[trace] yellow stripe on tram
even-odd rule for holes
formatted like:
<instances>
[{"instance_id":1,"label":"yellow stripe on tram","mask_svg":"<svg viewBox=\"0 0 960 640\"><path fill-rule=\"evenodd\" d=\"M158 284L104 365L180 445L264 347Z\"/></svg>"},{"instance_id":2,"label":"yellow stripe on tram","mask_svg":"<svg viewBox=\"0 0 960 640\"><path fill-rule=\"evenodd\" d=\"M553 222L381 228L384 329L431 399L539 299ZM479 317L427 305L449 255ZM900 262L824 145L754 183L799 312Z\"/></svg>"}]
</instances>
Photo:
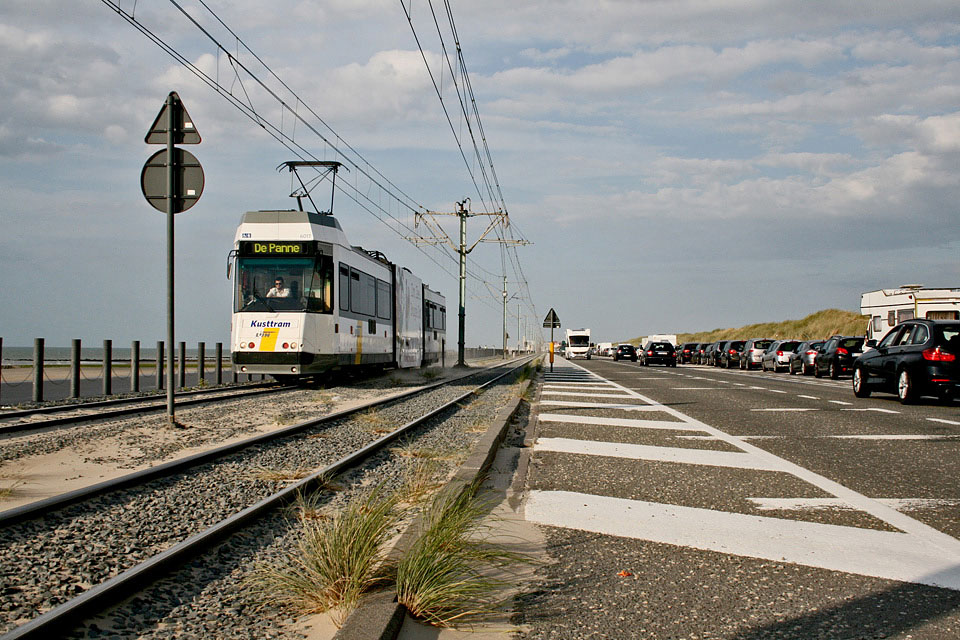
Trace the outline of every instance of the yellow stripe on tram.
<instances>
[{"instance_id":1,"label":"yellow stripe on tram","mask_svg":"<svg viewBox=\"0 0 960 640\"><path fill-rule=\"evenodd\" d=\"M355 360L355 365L361 364L361 358L363 342L363 338L362 323L358 323L356 335L357 335L357 340Z\"/></svg>"},{"instance_id":2,"label":"yellow stripe on tram","mask_svg":"<svg viewBox=\"0 0 960 640\"><path fill-rule=\"evenodd\" d=\"M279 334L279 328L269 328L263 330L263 335L259 349L261 351L274 351Z\"/></svg>"}]
</instances>

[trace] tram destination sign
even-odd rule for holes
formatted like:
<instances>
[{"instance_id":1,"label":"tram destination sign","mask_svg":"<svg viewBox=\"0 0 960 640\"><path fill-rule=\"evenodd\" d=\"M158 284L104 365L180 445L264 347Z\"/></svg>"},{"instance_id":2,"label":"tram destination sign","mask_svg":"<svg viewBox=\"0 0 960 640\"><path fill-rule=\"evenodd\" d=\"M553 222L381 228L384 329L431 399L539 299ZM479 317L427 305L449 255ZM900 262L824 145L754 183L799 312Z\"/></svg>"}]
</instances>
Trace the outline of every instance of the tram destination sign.
<instances>
[{"instance_id":1,"label":"tram destination sign","mask_svg":"<svg viewBox=\"0 0 960 640\"><path fill-rule=\"evenodd\" d=\"M317 255L318 251L315 242L263 241L241 241L239 247L239 255L244 257L255 256L269 256L273 257L280 256L296 257Z\"/></svg>"}]
</instances>

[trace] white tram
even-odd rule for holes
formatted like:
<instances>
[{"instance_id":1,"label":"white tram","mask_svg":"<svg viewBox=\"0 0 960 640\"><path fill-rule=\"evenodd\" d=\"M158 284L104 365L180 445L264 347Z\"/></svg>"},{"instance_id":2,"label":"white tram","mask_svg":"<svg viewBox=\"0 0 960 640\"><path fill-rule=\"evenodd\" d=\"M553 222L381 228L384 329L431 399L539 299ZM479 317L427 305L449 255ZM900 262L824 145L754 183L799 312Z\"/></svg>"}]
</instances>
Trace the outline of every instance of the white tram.
<instances>
[{"instance_id":1,"label":"white tram","mask_svg":"<svg viewBox=\"0 0 960 640\"><path fill-rule=\"evenodd\" d=\"M231 352L233 368L239 373L268 374L278 379L290 380L341 368L367 366L410 368L440 362L446 341L446 308L444 296L430 288L407 269L391 263L380 253L352 246L335 218L331 214L291 210L245 212L237 230L233 253L234 303L231 327Z\"/></svg>"}]
</instances>

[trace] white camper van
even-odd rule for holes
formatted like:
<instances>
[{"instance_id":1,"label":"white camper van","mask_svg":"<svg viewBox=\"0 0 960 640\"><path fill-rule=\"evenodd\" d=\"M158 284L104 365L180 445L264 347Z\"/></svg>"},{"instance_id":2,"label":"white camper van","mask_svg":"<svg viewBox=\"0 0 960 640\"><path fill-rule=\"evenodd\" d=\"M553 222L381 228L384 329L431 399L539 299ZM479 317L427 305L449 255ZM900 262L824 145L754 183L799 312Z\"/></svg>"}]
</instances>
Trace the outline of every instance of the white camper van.
<instances>
[{"instance_id":1,"label":"white camper van","mask_svg":"<svg viewBox=\"0 0 960 640\"><path fill-rule=\"evenodd\" d=\"M870 316L866 331L866 339L880 340L890 328L905 320L916 318L936 320L960 320L960 288L925 288L921 285L915 284L892 289L884 289L866 292L861 295L861 314Z\"/></svg>"},{"instance_id":2,"label":"white camper van","mask_svg":"<svg viewBox=\"0 0 960 640\"><path fill-rule=\"evenodd\" d=\"M566 341L567 345L564 355L565 358L570 359L580 357L590 359L591 355L590 336L591 334L590 329L566 329Z\"/></svg>"}]
</instances>

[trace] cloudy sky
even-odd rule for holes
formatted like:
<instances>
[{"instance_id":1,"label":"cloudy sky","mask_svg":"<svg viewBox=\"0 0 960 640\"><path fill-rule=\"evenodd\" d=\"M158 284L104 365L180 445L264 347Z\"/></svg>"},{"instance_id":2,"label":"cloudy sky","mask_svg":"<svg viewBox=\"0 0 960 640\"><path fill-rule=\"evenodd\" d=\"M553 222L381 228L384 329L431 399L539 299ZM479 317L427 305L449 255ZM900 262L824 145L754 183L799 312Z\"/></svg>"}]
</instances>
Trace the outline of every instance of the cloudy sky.
<instances>
[{"instance_id":1,"label":"cloudy sky","mask_svg":"<svg viewBox=\"0 0 960 640\"><path fill-rule=\"evenodd\" d=\"M453 0L451 6L486 139L516 236L533 243L515 249L535 307L518 298L517 270L506 261L510 304L507 330L515 343L518 316L534 331L552 306L566 327L591 326L598 341L798 318L824 308L858 309L860 292L907 283L960 287L960 6L942 1L674 0L665 1ZM158 148L142 141L169 91L177 90L204 140L191 150L205 166L206 190L196 207L177 216L177 340L228 342L231 300L225 262L242 211L293 207L288 175L275 170L292 152L117 13L130 16L291 140L320 159L338 157L311 127L368 162L413 206L447 212L467 196L479 211L482 199L461 156L423 60L430 62L459 136L465 129L427 0L205 0L181 0L187 13L254 75L238 74L227 56L170 2L158 0L5 0L0 8L0 207L0 335L10 347L44 336L49 344L155 341L165 336L165 221L140 195L141 164ZM404 233L338 193L336 213L350 240L407 266L448 297L450 342L455 342L456 266L435 250L406 242ZM503 255L495 244L480 244L471 255L467 345L500 343ZM346 182L393 217L412 224L411 212L353 172ZM282 80L281 96L303 119L297 122L267 94ZM434 2L446 44L452 52L444 6ZM408 9L426 55L418 49L404 9ZM470 220L471 241L485 223Z\"/></svg>"}]
</instances>

